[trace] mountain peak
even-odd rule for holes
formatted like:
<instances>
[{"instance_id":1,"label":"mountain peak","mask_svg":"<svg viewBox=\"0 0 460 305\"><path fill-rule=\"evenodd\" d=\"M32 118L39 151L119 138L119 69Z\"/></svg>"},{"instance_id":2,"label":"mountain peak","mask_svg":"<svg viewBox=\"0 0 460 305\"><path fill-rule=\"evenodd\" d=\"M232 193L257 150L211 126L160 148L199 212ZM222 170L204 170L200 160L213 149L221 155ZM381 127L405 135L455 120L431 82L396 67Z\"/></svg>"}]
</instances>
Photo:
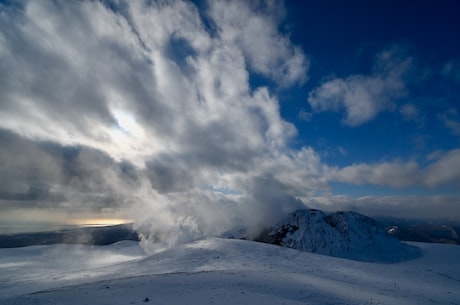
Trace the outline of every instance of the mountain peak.
<instances>
[{"instance_id":1,"label":"mountain peak","mask_svg":"<svg viewBox=\"0 0 460 305\"><path fill-rule=\"evenodd\" d=\"M374 219L355 212L327 212L311 209L302 209L292 213L283 221L263 233L257 240L310 252L356 260L374 262L396 262L414 258L420 254L420 249L399 241L388 234L383 227Z\"/></svg>"}]
</instances>

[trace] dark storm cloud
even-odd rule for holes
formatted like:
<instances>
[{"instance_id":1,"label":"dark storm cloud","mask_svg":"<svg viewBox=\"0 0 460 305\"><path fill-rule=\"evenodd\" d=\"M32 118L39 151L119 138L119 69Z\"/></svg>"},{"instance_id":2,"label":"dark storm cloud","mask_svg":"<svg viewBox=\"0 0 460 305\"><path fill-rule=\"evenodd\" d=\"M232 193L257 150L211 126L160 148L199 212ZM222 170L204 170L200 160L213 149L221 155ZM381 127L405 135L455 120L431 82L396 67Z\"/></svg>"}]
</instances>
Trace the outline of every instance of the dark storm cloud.
<instances>
[{"instance_id":1,"label":"dark storm cloud","mask_svg":"<svg viewBox=\"0 0 460 305\"><path fill-rule=\"evenodd\" d=\"M128 198L127 194L134 188L139 178L138 170L132 165L126 162L118 163L104 152L85 147L65 147L55 143L47 142L38 142L23 138L9 131L0 130L0 165L0 199L2 208L27 208L66 209L69 213L77 211L99 211L107 207L117 208Z\"/></svg>"},{"instance_id":2,"label":"dark storm cloud","mask_svg":"<svg viewBox=\"0 0 460 305\"><path fill-rule=\"evenodd\" d=\"M43 150L43 148L31 141L23 139L8 131L0 130L0 160L0 199L7 200L15 200L28 201L32 202L43 199L50 199L50 189L52 185L61 179L60 160Z\"/></svg>"}]
</instances>

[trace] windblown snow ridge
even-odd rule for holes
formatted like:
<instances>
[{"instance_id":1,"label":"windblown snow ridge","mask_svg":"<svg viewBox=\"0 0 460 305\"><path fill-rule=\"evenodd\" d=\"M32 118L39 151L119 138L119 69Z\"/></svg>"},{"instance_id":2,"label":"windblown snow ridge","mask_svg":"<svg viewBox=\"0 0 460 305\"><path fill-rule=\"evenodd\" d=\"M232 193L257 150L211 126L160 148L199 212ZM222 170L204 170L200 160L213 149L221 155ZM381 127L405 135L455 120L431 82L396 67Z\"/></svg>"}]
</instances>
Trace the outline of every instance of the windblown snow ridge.
<instances>
[{"instance_id":1,"label":"windblown snow ridge","mask_svg":"<svg viewBox=\"0 0 460 305\"><path fill-rule=\"evenodd\" d=\"M335 212L329 213L312 209L294 211L288 218L277 225L261 234L256 240L259 241L288 247L310 252L361 261L372 262L397 262L415 258L421 254L420 249L402 242L390 236L380 224L372 218L353 212Z\"/></svg>"}]
</instances>

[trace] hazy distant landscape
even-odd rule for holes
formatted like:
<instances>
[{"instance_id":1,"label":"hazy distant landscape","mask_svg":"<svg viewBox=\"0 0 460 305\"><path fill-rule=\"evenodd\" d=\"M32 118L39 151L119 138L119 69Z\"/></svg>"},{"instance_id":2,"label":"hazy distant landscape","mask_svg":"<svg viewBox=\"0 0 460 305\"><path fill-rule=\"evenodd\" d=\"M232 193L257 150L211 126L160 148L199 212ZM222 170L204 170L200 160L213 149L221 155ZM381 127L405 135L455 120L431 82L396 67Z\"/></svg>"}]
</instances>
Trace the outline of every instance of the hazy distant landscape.
<instances>
[{"instance_id":1,"label":"hazy distant landscape","mask_svg":"<svg viewBox=\"0 0 460 305\"><path fill-rule=\"evenodd\" d=\"M128 240L139 241L138 234L132 228L132 224L122 224L124 225L87 227L79 228L78 227L59 230L23 233L0 234L0 248L10 248L37 245L68 244L102 245L108 245L119 241Z\"/></svg>"},{"instance_id":2,"label":"hazy distant landscape","mask_svg":"<svg viewBox=\"0 0 460 305\"><path fill-rule=\"evenodd\" d=\"M426 220L412 220L380 218L379 220L387 227L389 234L400 240L407 241L454 244L460 245L460 225L458 221Z\"/></svg>"},{"instance_id":3,"label":"hazy distant landscape","mask_svg":"<svg viewBox=\"0 0 460 305\"><path fill-rule=\"evenodd\" d=\"M124 224L122 225L106 226L84 227L71 226L65 229L53 230L49 230L37 232L0 234L0 248L20 247L34 245L47 245L63 243L70 244L103 245L108 245L119 241L128 240L139 241L138 233L133 228L133 224ZM454 221L411 220L385 217L378 217L376 218L388 232L392 236L402 241L455 244L460 245L460 225Z\"/></svg>"}]
</instances>

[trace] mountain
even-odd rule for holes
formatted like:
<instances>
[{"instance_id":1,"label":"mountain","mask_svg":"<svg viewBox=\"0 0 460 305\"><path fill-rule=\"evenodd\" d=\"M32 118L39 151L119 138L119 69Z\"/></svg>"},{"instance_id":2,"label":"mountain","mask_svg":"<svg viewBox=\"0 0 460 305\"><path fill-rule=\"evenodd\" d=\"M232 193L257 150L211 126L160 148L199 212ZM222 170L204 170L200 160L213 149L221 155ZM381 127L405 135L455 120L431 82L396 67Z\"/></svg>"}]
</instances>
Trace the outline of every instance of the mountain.
<instances>
[{"instance_id":1,"label":"mountain","mask_svg":"<svg viewBox=\"0 0 460 305\"><path fill-rule=\"evenodd\" d=\"M14 305L89 304L93 305L116 304L185 304L189 305L217 304L221 305L240 304L288 305L313 304L341 305L350 304L412 305L457 304L460 299L459 279L460 269L460 246L420 243L423 255L416 259L394 264L368 263L316 254L252 241L235 239L207 238L190 243L180 245L152 255L145 253L138 242L125 241L105 246L62 244L0 249L0 305Z\"/></svg>"},{"instance_id":2,"label":"mountain","mask_svg":"<svg viewBox=\"0 0 460 305\"><path fill-rule=\"evenodd\" d=\"M402 242L389 235L384 226L372 218L353 212L337 212L329 213L312 209L296 210L286 219L274 227L264 232L255 240L315 253L368 262L398 262L414 258L420 255L420 249Z\"/></svg>"},{"instance_id":3,"label":"mountain","mask_svg":"<svg viewBox=\"0 0 460 305\"><path fill-rule=\"evenodd\" d=\"M387 230L390 235L400 240L421 242L455 244L460 245L460 226L440 225L410 225L406 226L402 225L393 225L387 227Z\"/></svg>"},{"instance_id":4,"label":"mountain","mask_svg":"<svg viewBox=\"0 0 460 305\"><path fill-rule=\"evenodd\" d=\"M124 224L120 225L97 227L87 227L66 229L51 231L26 233L8 234L0 234L0 248L11 248L35 245L69 244L105 245L108 245L123 240L127 240L140 241L137 232L132 229L132 224Z\"/></svg>"},{"instance_id":5,"label":"mountain","mask_svg":"<svg viewBox=\"0 0 460 305\"><path fill-rule=\"evenodd\" d=\"M376 218L380 222L384 224L387 231L390 235L400 240L405 241L436 243L455 244L460 245L460 222L456 219L411 219L388 217L381 216Z\"/></svg>"}]
</instances>

